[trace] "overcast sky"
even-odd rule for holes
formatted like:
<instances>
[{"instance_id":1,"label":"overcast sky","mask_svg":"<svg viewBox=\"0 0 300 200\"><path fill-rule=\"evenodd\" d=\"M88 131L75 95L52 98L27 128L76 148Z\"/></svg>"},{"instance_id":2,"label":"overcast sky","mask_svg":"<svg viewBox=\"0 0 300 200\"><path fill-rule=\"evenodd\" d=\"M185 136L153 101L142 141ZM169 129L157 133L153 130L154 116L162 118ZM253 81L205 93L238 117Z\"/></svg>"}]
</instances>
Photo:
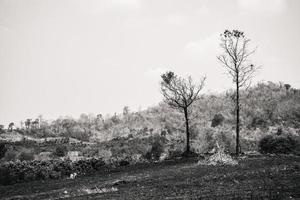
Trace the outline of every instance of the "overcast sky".
<instances>
[{"instance_id":1,"label":"overcast sky","mask_svg":"<svg viewBox=\"0 0 300 200\"><path fill-rule=\"evenodd\" d=\"M35 118L41 113L47 120L67 115L77 117L82 113L119 113L126 104L133 110L143 109L155 105L162 100L159 88L160 74L168 70L172 70L181 75L191 75L196 80L206 74L207 80L204 92L222 92L234 86L216 58L220 51L219 44L219 35L226 29L241 29L251 40L251 45L258 48L252 62L263 67L254 81L280 81L291 84L294 88L300 88L300 0L294 0L158 0L0 0L0 125L13 121L17 123L28 118Z\"/></svg>"}]
</instances>

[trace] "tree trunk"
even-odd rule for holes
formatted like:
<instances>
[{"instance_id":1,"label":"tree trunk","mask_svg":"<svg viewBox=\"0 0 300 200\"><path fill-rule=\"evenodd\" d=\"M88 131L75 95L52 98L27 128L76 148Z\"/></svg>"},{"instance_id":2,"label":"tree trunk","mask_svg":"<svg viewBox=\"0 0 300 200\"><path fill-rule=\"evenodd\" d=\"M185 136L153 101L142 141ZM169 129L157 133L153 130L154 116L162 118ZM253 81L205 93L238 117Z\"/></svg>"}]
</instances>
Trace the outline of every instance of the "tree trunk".
<instances>
[{"instance_id":1,"label":"tree trunk","mask_svg":"<svg viewBox=\"0 0 300 200\"><path fill-rule=\"evenodd\" d=\"M240 113L239 96L239 89L238 76L237 74L236 90L236 156L239 156L240 149L238 148L240 147L239 142L239 138L240 122Z\"/></svg>"},{"instance_id":2,"label":"tree trunk","mask_svg":"<svg viewBox=\"0 0 300 200\"><path fill-rule=\"evenodd\" d=\"M184 108L185 121L186 127L186 153L189 153L190 151L190 149L189 138L190 140L189 135L189 124L188 113L187 108Z\"/></svg>"}]
</instances>

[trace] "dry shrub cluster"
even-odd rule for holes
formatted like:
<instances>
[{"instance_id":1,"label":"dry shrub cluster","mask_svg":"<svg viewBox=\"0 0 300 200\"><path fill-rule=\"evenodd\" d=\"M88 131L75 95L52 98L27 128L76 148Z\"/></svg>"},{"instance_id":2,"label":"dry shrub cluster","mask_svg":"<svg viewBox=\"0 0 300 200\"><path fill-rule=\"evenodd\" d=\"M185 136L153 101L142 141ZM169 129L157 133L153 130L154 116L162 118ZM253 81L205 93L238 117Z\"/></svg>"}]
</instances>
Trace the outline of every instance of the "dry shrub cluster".
<instances>
[{"instance_id":1,"label":"dry shrub cluster","mask_svg":"<svg viewBox=\"0 0 300 200\"><path fill-rule=\"evenodd\" d=\"M234 159L228 154L227 154L224 152L224 148L220 148L218 145L218 149L217 152L210 156L204 160L197 161L199 162L197 163L200 165L210 165L214 166L219 165L237 165L238 163L238 161Z\"/></svg>"}]
</instances>

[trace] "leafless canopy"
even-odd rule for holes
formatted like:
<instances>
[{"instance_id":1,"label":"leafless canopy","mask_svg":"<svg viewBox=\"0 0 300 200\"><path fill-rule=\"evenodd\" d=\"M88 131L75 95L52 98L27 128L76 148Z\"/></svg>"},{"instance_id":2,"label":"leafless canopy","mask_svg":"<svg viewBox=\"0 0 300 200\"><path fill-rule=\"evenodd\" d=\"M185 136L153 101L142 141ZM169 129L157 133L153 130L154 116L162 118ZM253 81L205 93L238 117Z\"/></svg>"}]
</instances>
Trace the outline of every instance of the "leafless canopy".
<instances>
[{"instance_id":1,"label":"leafless canopy","mask_svg":"<svg viewBox=\"0 0 300 200\"><path fill-rule=\"evenodd\" d=\"M249 45L250 40L245 37L243 32L236 30L228 31L230 30L225 30L223 34L221 34L221 42L220 46L225 51L221 55L217 57L219 61L223 64L233 79L236 86L235 100L236 106L236 155L238 156L241 150L239 143L240 121L240 105L239 88L250 85L252 77L258 68L253 65L253 64L249 62L249 58L256 50L249 50L248 43Z\"/></svg>"},{"instance_id":2,"label":"leafless canopy","mask_svg":"<svg viewBox=\"0 0 300 200\"><path fill-rule=\"evenodd\" d=\"M160 77L162 77L161 86L161 91L164 97L164 101L171 107L180 111L184 113L185 120L186 134L186 154L187 156L190 152L190 148L189 135L190 135L189 130L189 116L188 107L199 98L199 94L202 89L203 89L205 80L207 78L202 78L199 84L193 82L192 78L190 76L185 79L177 76L172 72L167 72Z\"/></svg>"},{"instance_id":3,"label":"leafless canopy","mask_svg":"<svg viewBox=\"0 0 300 200\"><path fill-rule=\"evenodd\" d=\"M193 82L192 78L190 76L186 79L179 77L172 72L167 72L161 76L163 80L162 79L161 86L161 91L164 97L164 101L170 106L173 108L185 109L189 107L193 102L199 98L199 94L202 89L203 89L205 80L207 78L203 77L201 80L199 84Z\"/></svg>"},{"instance_id":4,"label":"leafless canopy","mask_svg":"<svg viewBox=\"0 0 300 200\"><path fill-rule=\"evenodd\" d=\"M249 50L248 44L251 40L245 37L243 32L236 30L230 31L226 29L222 35L221 33L221 42L220 46L224 51L224 53L217 57L220 62L228 69L228 73L232 76L234 83L237 83L238 87L248 86L254 74L258 68L248 61L249 57L256 51L254 50Z\"/></svg>"}]
</instances>

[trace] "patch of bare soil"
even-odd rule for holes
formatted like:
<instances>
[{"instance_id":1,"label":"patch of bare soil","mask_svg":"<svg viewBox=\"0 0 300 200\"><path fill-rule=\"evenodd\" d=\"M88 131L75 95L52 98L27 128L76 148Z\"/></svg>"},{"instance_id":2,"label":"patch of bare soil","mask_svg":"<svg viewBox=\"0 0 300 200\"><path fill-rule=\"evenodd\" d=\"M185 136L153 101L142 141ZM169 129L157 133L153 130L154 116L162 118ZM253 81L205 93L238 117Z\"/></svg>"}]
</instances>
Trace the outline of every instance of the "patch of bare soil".
<instances>
[{"instance_id":1,"label":"patch of bare soil","mask_svg":"<svg viewBox=\"0 0 300 200\"><path fill-rule=\"evenodd\" d=\"M245 158L238 161L239 165L224 165L218 166L202 165L198 165L196 160L172 161L155 164L129 166L112 171L108 173L101 172L88 176L73 179L55 180L37 181L0 187L1 199L201 199L293 199L300 198L300 157L292 156L261 157L254 158Z\"/></svg>"}]
</instances>

